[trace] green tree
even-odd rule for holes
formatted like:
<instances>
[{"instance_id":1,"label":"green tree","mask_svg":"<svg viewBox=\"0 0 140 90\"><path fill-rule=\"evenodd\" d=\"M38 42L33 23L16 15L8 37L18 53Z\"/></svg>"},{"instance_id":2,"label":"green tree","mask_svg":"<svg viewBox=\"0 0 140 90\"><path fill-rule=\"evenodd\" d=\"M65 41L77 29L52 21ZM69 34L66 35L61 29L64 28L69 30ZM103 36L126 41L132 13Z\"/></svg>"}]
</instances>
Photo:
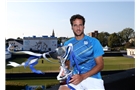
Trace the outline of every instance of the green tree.
<instances>
[{"instance_id":1,"label":"green tree","mask_svg":"<svg viewBox=\"0 0 140 90\"><path fill-rule=\"evenodd\" d=\"M120 41L120 45L123 45L124 42L127 42L123 39L123 35L122 31L121 31L117 33L119 37Z\"/></svg>"},{"instance_id":2,"label":"green tree","mask_svg":"<svg viewBox=\"0 0 140 90\"><path fill-rule=\"evenodd\" d=\"M17 40L24 40L22 38L18 37L17 36Z\"/></svg>"},{"instance_id":3,"label":"green tree","mask_svg":"<svg viewBox=\"0 0 140 90\"><path fill-rule=\"evenodd\" d=\"M101 32L100 34L99 32L97 39L98 37L98 39L102 45L103 46L109 45L108 44L108 38L110 34L107 32Z\"/></svg>"},{"instance_id":4,"label":"green tree","mask_svg":"<svg viewBox=\"0 0 140 90\"><path fill-rule=\"evenodd\" d=\"M125 48L129 48L133 47L133 43L128 42L125 44Z\"/></svg>"},{"instance_id":5,"label":"green tree","mask_svg":"<svg viewBox=\"0 0 140 90\"><path fill-rule=\"evenodd\" d=\"M57 42L58 40L57 44L60 44L61 42L61 37L57 38L58 39Z\"/></svg>"},{"instance_id":6,"label":"green tree","mask_svg":"<svg viewBox=\"0 0 140 90\"><path fill-rule=\"evenodd\" d=\"M120 32L122 40L123 41L128 42L130 38L134 38L135 36L135 31L131 28L126 28L124 29Z\"/></svg>"},{"instance_id":7,"label":"green tree","mask_svg":"<svg viewBox=\"0 0 140 90\"><path fill-rule=\"evenodd\" d=\"M111 34L108 38L108 46L112 48L113 47L120 46L120 39L117 33L115 33Z\"/></svg>"}]
</instances>

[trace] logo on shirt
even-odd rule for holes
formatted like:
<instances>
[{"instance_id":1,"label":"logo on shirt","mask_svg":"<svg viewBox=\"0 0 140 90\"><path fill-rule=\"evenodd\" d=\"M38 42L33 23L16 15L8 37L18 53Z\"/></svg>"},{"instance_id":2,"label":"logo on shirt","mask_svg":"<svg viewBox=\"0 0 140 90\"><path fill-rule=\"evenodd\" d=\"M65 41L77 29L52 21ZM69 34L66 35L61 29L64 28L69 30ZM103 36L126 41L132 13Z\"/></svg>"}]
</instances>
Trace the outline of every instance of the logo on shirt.
<instances>
[{"instance_id":1,"label":"logo on shirt","mask_svg":"<svg viewBox=\"0 0 140 90\"><path fill-rule=\"evenodd\" d=\"M87 45L88 43L88 41L84 41L84 45Z\"/></svg>"}]
</instances>

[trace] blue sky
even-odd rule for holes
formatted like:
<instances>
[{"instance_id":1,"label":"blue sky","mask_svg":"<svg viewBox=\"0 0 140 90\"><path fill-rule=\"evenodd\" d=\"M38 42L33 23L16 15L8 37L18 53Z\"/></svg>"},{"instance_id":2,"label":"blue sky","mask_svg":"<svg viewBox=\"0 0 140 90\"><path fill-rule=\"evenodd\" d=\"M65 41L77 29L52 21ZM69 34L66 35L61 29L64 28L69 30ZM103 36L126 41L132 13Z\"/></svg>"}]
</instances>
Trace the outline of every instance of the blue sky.
<instances>
[{"instance_id":1,"label":"blue sky","mask_svg":"<svg viewBox=\"0 0 140 90\"><path fill-rule=\"evenodd\" d=\"M56 37L72 37L74 36L72 31L71 28L69 20L72 15L76 14L80 14L84 16L86 20L85 29L85 34L86 34L95 30L98 30L98 32L102 32L102 31L111 33L116 32L116 33L123 30L125 28L129 27L135 30L135 4L134 0L130 0L126 1L100 1L102 2L97 1L91 2L92 1L86 2L50 2L39 1L29 2L7 2L7 11L6 9L7 17L7 32L5 37L6 39L10 38L25 37L36 35L37 36L49 35L47 36L51 36L53 29Z\"/></svg>"}]
</instances>

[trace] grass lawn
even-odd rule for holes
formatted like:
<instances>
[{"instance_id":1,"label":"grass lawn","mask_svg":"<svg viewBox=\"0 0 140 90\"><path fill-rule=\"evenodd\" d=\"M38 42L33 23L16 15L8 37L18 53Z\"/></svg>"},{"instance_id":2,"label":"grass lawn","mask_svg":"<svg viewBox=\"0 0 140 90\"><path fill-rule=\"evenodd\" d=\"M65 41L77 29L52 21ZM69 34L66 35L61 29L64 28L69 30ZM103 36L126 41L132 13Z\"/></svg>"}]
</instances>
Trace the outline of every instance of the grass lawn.
<instances>
[{"instance_id":1,"label":"grass lawn","mask_svg":"<svg viewBox=\"0 0 140 90\"><path fill-rule=\"evenodd\" d=\"M26 80L28 79L16 80L6 80L7 83L13 82L18 83L18 82L30 85L47 85L54 84L58 84L60 82L58 80L54 78L55 79L30 79Z\"/></svg>"},{"instance_id":2,"label":"grass lawn","mask_svg":"<svg viewBox=\"0 0 140 90\"><path fill-rule=\"evenodd\" d=\"M103 71L114 70L124 70L128 69L136 67L135 66L135 59L131 58L121 57L103 57L104 59L104 67ZM35 67L37 70L40 70L44 72L57 71L59 71L59 67L60 63L59 65L58 60L54 60L50 58L48 58L54 62L56 63L51 63L42 58L41 58L38 63ZM55 84L53 83L58 83L60 82L56 80L58 79L53 78L55 79L38 79L22 80L6 80L6 82L18 82L27 83L29 85L50 85L51 83ZM30 71L29 67L23 68L25 67L17 67L15 68L10 66L6 66L6 73L10 73L19 72L17 73L31 72L31 69ZM28 59L26 58L17 58L11 61L13 61L18 62L16 63L21 63L26 61ZM44 61L42 64L42 60ZM7 61L6 64L8 63Z\"/></svg>"},{"instance_id":3,"label":"grass lawn","mask_svg":"<svg viewBox=\"0 0 140 90\"><path fill-rule=\"evenodd\" d=\"M104 61L104 67L103 71L114 70L124 70L128 69L136 67L135 66L135 59L134 58L120 57L103 57Z\"/></svg>"},{"instance_id":4,"label":"grass lawn","mask_svg":"<svg viewBox=\"0 0 140 90\"><path fill-rule=\"evenodd\" d=\"M136 67L135 66L135 59L131 58L121 57L103 57L104 59L104 67L103 71L112 70L122 70L132 68ZM59 73L59 65L60 65L58 60L55 60L51 58L48 59L50 60L55 63L48 62L47 60L46 60L42 58L41 58L38 63L39 64L35 65L35 68L38 70L40 70L44 72L49 72L58 71ZM31 72L30 68L28 67L24 68L23 66L19 67L6 66L6 73L16 73L14 72L22 73ZM26 58L17 58L13 60L12 61L22 64L21 63L26 61L28 59ZM42 62L43 59L43 64ZM7 61L6 64L8 63Z\"/></svg>"},{"instance_id":5,"label":"grass lawn","mask_svg":"<svg viewBox=\"0 0 140 90\"><path fill-rule=\"evenodd\" d=\"M59 71L59 65L60 65L59 61L51 58L47 58L53 62L54 63L49 62L43 58L42 58L38 60L38 65L37 63L34 67L38 70L40 70L44 72L48 72ZM28 67L24 68L23 66L19 67L6 66L6 73L16 73L14 72L23 73L31 72L30 68ZM24 62L28 59L26 58L18 58L11 60L20 64L23 62ZM6 62L7 65L9 62ZM43 59L43 64L42 62Z\"/></svg>"}]
</instances>

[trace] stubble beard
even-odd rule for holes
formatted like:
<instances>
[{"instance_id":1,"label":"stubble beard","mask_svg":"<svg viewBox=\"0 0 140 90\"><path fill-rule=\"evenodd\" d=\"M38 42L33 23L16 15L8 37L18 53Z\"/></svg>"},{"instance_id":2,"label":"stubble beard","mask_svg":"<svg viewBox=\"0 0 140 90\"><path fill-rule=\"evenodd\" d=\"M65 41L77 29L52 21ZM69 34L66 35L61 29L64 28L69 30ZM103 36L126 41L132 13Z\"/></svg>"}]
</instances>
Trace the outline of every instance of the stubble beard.
<instances>
[{"instance_id":1,"label":"stubble beard","mask_svg":"<svg viewBox=\"0 0 140 90\"><path fill-rule=\"evenodd\" d=\"M79 33L81 34L76 34L74 31L74 34L76 37L81 36L85 33L83 32Z\"/></svg>"}]
</instances>

